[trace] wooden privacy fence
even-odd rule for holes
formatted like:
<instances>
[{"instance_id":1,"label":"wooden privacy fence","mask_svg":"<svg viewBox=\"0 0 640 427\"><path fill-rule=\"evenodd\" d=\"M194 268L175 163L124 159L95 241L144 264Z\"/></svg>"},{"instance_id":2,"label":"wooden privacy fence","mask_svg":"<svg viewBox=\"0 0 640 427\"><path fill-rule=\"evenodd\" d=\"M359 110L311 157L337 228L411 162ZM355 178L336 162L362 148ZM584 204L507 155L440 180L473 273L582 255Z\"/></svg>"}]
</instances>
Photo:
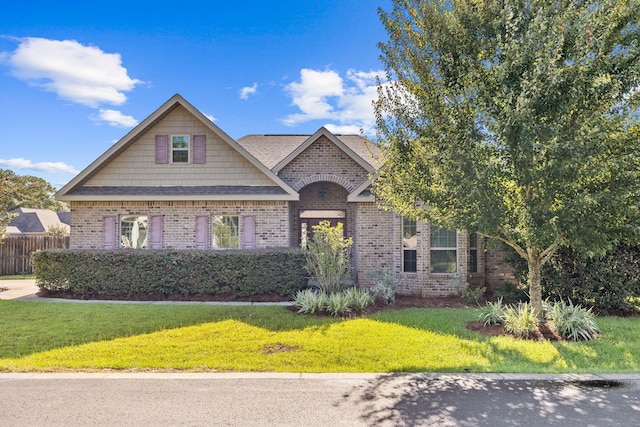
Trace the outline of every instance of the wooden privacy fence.
<instances>
[{"instance_id":1,"label":"wooden privacy fence","mask_svg":"<svg viewBox=\"0 0 640 427\"><path fill-rule=\"evenodd\" d=\"M63 237L40 235L32 235L30 236L9 236L5 237L0 245L0 275L28 274L33 272L31 260L31 254L37 250L52 249L61 249L69 247L69 236L61 236Z\"/></svg>"}]
</instances>

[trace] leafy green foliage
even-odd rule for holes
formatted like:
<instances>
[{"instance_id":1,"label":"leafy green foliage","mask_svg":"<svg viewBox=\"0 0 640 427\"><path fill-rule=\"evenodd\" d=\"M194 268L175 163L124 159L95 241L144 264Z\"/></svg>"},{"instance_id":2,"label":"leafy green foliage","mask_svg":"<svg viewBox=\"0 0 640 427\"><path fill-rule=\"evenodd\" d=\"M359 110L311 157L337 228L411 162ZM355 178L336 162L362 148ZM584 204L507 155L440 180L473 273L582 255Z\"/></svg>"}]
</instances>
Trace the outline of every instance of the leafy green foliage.
<instances>
[{"instance_id":1,"label":"leafy green foliage","mask_svg":"<svg viewBox=\"0 0 640 427\"><path fill-rule=\"evenodd\" d=\"M529 292L532 304L541 312L541 268L559 247L570 246L585 254L600 254L624 235L637 234L640 172L638 152L640 141L640 90L640 17L637 0L546 1L542 0L503 2L478 1L394 0L392 12L379 11L390 40L379 45L391 82L380 87L376 108L377 126L386 163L372 189L383 207L417 219L429 220L448 228L469 230L508 243L528 264Z\"/></svg>"},{"instance_id":2,"label":"leafy green foliage","mask_svg":"<svg viewBox=\"0 0 640 427\"><path fill-rule=\"evenodd\" d=\"M404 277L395 275L392 271L379 268L368 273L368 276L373 279L374 285L370 288L370 292L374 300L382 301L385 304L390 304L395 302L395 293L398 286L402 284Z\"/></svg>"},{"instance_id":3,"label":"leafy green foliage","mask_svg":"<svg viewBox=\"0 0 640 427\"><path fill-rule=\"evenodd\" d=\"M323 291L317 291L310 289L306 289L304 290L299 290L296 294L294 300L294 304L298 309L298 313L307 314L318 314L326 310L328 295Z\"/></svg>"},{"instance_id":4,"label":"leafy green foliage","mask_svg":"<svg viewBox=\"0 0 640 427\"><path fill-rule=\"evenodd\" d=\"M362 312L370 305L375 301L369 290L363 288L351 287L344 290L343 292L350 302L349 306L355 310Z\"/></svg>"},{"instance_id":5,"label":"leafy green foliage","mask_svg":"<svg viewBox=\"0 0 640 427\"><path fill-rule=\"evenodd\" d=\"M172 295L227 295L231 297L244 297L273 293L292 296L304 285L304 257L299 250L273 250L240 250L218 251L184 250L141 251L137 250L61 250L41 251L33 254L33 261L38 287L49 290L68 290L78 295L127 298L151 295L168 297Z\"/></svg>"},{"instance_id":6,"label":"leafy green foliage","mask_svg":"<svg viewBox=\"0 0 640 427\"><path fill-rule=\"evenodd\" d=\"M522 338L529 338L538 326L538 313L535 308L527 302L521 302L514 306L504 306L503 323L505 332L512 334L517 337Z\"/></svg>"},{"instance_id":7,"label":"leafy green foliage","mask_svg":"<svg viewBox=\"0 0 640 427\"><path fill-rule=\"evenodd\" d=\"M505 306L503 303L502 298L498 298L495 302L487 302L486 306L480 310L479 318L485 325L498 324L503 324L505 320Z\"/></svg>"},{"instance_id":8,"label":"leafy green foliage","mask_svg":"<svg viewBox=\"0 0 640 427\"><path fill-rule=\"evenodd\" d=\"M294 300L294 304L298 309L298 313L307 314L321 314L326 313L335 316L340 316L352 311L358 311L363 312L369 305L373 303L373 298L367 289L363 289L353 287L329 294L322 290L305 289L297 292Z\"/></svg>"},{"instance_id":9,"label":"leafy green foliage","mask_svg":"<svg viewBox=\"0 0 640 427\"><path fill-rule=\"evenodd\" d=\"M307 262L307 271L318 280L320 288L329 294L337 292L341 290L341 282L348 277L350 265L349 260L349 254L350 248L353 242L351 238L343 238L343 224L339 222L336 226L332 227L329 221L321 221L320 224L313 227L314 236L306 245L303 249Z\"/></svg>"},{"instance_id":10,"label":"leafy green foliage","mask_svg":"<svg viewBox=\"0 0 640 427\"><path fill-rule=\"evenodd\" d=\"M479 304L483 297L486 291L486 287L472 287L468 286L462 290L461 295L462 300L469 304Z\"/></svg>"},{"instance_id":11,"label":"leafy green foliage","mask_svg":"<svg viewBox=\"0 0 640 427\"><path fill-rule=\"evenodd\" d=\"M22 207L40 209L50 209L55 211L68 210L66 204L54 200L53 195L55 188L45 180L41 178L33 176L21 176L17 175L11 170L0 169L0 243L7 226L15 215L9 213L9 211Z\"/></svg>"},{"instance_id":12,"label":"leafy green foliage","mask_svg":"<svg viewBox=\"0 0 640 427\"><path fill-rule=\"evenodd\" d=\"M637 300L640 296L640 244L619 243L602 256L586 257L574 250L567 248L561 248L543 268L542 289L543 297L554 300L565 300L569 299L580 305L591 307L600 312L637 312ZM515 276L521 280L526 280L526 267L520 259L510 257L509 261L513 267Z\"/></svg>"},{"instance_id":13,"label":"leafy green foliage","mask_svg":"<svg viewBox=\"0 0 640 427\"><path fill-rule=\"evenodd\" d=\"M549 306L547 313L548 318L553 321L555 329L563 338L575 341L582 340L592 340L600 331L595 321L595 317L592 312L591 308L586 309L579 305L574 305L570 299L568 303L561 300Z\"/></svg>"},{"instance_id":14,"label":"leafy green foliage","mask_svg":"<svg viewBox=\"0 0 640 427\"><path fill-rule=\"evenodd\" d=\"M494 291L494 297L501 299L506 303L516 303L521 301L526 302L530 300L526 291L522 286L511 283L506 283ZM524 260L519 257L519 263L522 264ZM524 279L526 282L526 277Z\"/></svg>"}]
</instances>

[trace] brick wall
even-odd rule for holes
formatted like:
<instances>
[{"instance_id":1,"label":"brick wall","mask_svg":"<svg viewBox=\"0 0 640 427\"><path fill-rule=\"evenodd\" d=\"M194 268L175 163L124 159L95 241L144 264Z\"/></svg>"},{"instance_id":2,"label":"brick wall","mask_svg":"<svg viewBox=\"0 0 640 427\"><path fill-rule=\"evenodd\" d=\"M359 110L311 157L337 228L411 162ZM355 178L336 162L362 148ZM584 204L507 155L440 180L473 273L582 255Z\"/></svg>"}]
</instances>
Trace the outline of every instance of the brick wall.
<instances>
[{"instance_id":1,"label":"brick wall","mask_svg":"<svg viewBox=\"0 0 640 427\"><path fill-rule=\"evenodd\" d=\"M163 247L169 249L195 249L195 219L197 215L255 215L256 237L256 247L260 248L289 246L289 222L287 202L272 202L268 201L258 202L229 202L196 201L192 202L71 202L71 211L72 219L70 248L75 249L102 249L102 238L103 216L140 215L164 215L163 234Z\"/></svg>"}]
</instances>

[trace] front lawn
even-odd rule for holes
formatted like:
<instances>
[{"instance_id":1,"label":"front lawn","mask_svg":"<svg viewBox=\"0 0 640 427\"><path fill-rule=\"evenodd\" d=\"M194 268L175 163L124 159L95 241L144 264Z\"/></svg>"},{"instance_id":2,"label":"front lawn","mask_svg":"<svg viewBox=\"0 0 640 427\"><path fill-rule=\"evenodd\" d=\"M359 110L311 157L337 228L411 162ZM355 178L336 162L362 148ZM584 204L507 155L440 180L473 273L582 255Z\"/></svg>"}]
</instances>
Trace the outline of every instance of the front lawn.
<instances>
[{"instance_id":1,"label":"front lawn","mask_svg":"<svg viewBox=\"0 0 640 427\"><path fill-rule=\"evenodd\" d=\"M363 318L341 319L297 315L282 307L185 305L41 303L0 300L0 371L47 371L113 369L148 370L324 372L487 372L608 373L638 372L640 360L640 319L604 317L596 319L603 333L596 341L578 343L524 341L506 337L490 337L466 330L465 323L476 319L477 311L473 309L427 309L417 308L380 312Z\"/></svg>"}]
</instances>

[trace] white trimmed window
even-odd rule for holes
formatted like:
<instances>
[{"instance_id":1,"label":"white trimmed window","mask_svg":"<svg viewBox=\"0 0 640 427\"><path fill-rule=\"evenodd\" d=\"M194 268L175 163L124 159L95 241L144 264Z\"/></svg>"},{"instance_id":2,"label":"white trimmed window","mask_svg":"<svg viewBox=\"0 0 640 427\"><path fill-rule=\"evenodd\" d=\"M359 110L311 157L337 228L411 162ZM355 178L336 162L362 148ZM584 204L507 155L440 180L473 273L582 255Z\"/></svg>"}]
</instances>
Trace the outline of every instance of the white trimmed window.
<instances>
[{"instance_id":1,"label":"white trimmed window","mask_svg":"<svg viewBox=\"0 0 640 427\"><path fill-rule=\"evenodd\" d=\"M171 163L189 163L190 139L188 135L172 135L171 138Z\"/></svg>"},{"instance_id":2,"label":"white trimmed window","mask_svg":"<svg viewBox=\"0 0 640 427\"><path fill-rule=\"evenodd\" d=\"M127 215L120 218L120 232L121 242L120 244L122 248L147 248L148 228L148 217L140 215Z\"/></svg>"},{"instance_id":3,"label":"white trimmed window","mask_svg":"<svg viewBox=\"0 0 640 427\"><path fill-rule=\"evenodd\" d=\"M220 249L239 248L239 216L214 215L212 218L212 247L215 249Z\"/></svg>"},{"instance_id":4,"label":"white trimmed window","mask_svg":"<svg viewBox=\"0 0 640 427\"><path fill-rule=\"evenodd\" d=\"M430 273L457 273L457 234L456 230L450 230L446 228L431 224L430 243Z\"/></svg>"},{"instance_id":5,"label":"white trimmed window","mask_svg":"<svg viewBox=\"0 0 640 427\"><path fill-rule=\"evenodd\" d=\"M417 221L403 217L402 228L403 259L403 272L409 273L413 273L417 272Z\"/></svg>"}]
</instances>

